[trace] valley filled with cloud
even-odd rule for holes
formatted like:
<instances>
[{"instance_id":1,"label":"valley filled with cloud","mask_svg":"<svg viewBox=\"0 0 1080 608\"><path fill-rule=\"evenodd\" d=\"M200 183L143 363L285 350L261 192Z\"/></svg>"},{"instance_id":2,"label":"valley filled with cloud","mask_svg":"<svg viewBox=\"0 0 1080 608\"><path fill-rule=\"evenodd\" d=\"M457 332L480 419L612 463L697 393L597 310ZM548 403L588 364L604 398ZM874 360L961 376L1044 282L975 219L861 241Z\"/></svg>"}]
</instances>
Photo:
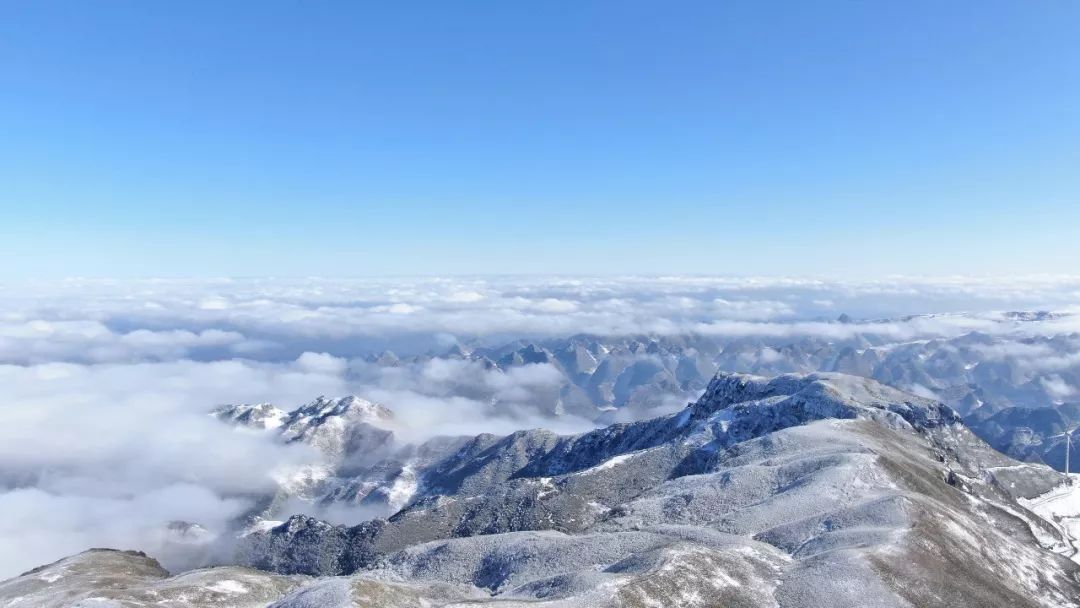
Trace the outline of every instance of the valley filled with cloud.
<instances>
[{"instance_id":1,"label":"valley filled with cloud","mask_svg":"<svg viewBox=\"0 0 1080 608\"><path fill-rule=\"evenodd\" d=\"M309 445L231 428L208 414L221 404L270 403L288 411L318 397L358 395L391 409L396 442L417 442L439 435L503 434L537 426L568 433L674 411L697 397L717 367L764 373L822 370L827 363L814 358L825 344L855 344L885 354L916 345L938 352L970 352L988 366L1005 366L1000 376L946 382L938 371L891 379L902 388L948 400L955 385L984 383L980 399L1045 400L1045 406L1068 401L1077 394L1080 360L1074 347L1080 320L1069 306L1080 299L1080 278L1039 276L1010 282L960 277L857 282L772 278L661 277L517 279L509 277L371 280L77 280L5 284L0 290L0 400L6 411L0 437L0 576L8 576L92 546L135 548L187 565L193 556L177 553L169 522L196 522L210 534L224 534L284 477L323 458ZM569 337L591 336L588 365L570 362ZM862 375L873 375L885 366L868 365ZM344 524L358 514L337 512ZM962 347L951 341L981 337Z\"/></svg>"}]
</instances>

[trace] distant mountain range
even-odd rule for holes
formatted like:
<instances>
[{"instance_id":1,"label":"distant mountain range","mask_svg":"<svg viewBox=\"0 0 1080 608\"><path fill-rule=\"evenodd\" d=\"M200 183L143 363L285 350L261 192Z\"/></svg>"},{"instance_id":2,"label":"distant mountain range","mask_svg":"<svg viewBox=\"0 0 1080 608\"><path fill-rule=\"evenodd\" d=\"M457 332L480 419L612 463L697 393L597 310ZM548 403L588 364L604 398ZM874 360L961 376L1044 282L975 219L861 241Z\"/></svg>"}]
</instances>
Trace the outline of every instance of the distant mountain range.
<instances>
[{"instance_id":1,"label":"distant mountain range","mask_svg":"<svg viewBox=\"0 0 1080 608\"><path fill-rule=\"evenodd\" d=\"M973 430L997 449L1021 459L1047 463L1064 470L1064 439L1051 437L1080 424L1080 333L1038 334L1028 328L1040 323L1064 319L1068 315L1048 312L1010 312L999 315L997 332L973 331L949 338L899 340L885 328L891 321L861 322L846 337L796 336L759 336L735 338L724 336L624 337L615 338L579 335L568 338L512 342L499 347L453 347L444 352L402 359L389 352L367 357L371 365L386 367L413 365L436 357L477 361L488 369L505 371L533 363L553 366L564 379L559 390L535 407L548 414L572 413L602 422L613 421L612 410L626 410L620 419L635 418L634 411L648 411L659 404L695 400L716 370L764 375L787 373L834 372L857 375L943 401L969 420ZM965 319L965 315L934 315L925 318ZM850 326L854 321L843 314L835 323ZM1012 412L994 417L1004 409Z\"/></svg>"}]
</instances>

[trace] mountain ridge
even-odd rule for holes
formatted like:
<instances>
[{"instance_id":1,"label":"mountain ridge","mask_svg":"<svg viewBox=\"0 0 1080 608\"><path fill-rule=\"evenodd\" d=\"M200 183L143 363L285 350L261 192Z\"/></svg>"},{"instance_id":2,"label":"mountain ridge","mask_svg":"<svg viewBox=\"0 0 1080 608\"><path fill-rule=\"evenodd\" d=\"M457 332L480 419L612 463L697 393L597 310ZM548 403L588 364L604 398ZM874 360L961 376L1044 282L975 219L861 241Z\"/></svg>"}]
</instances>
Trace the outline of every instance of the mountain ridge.
<instances>
[{"instance_id":1,"label":"mountain ridge","mask_svg":"<svg viewBox=\"0 0 1080 608\"><path fill-rule=\"evenodd\" d=\"M417 605L424 601L459 607L481 602L510 606L830 606L1071 606L1080 600L1080 567L1064 555L1075 550L1072 537L1023 505L1062 486L1064 477L1046 466L1022 464L996 452L967 429L959 415L943 403L890 388L872 380L839 374L786 374L773 378L717 373L700 399L674 414L567 436L539 430L438 441L414 467L417 485L413 498L392 515L349 527L297 514L276 527L254 531L241 539L236 560L258 568L258 589L300 580L295 588L282 592L276 607ZM0 599L8 588L26 589L30 580L0 583ZM201 571L206 589L218 582L212 569ZM238 577L227 565L219 576Z\"/></svg>"}]
</instances>

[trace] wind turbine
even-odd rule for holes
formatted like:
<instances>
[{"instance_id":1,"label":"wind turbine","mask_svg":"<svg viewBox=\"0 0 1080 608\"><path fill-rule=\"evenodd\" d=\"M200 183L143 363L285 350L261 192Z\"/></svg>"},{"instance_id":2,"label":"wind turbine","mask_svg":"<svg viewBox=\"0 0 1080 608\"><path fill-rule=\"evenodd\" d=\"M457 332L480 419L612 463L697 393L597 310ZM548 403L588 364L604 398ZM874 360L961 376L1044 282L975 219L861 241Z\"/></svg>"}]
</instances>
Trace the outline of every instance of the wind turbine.
<instances>
[{"instance_id":1,"label":"wind turbine","mask_svg":"<svg viewBox=\"0 0 1080 608\"><path fill-rule=\"evenodd\" d=\"M1065 466L1066 482L1071 486L1070 467L1070 451L1073 432L1079 427L1074 426L1060 434L1052 436L1049 438L1066 437L1066 453Z\"/></svg>"}]
</instances>

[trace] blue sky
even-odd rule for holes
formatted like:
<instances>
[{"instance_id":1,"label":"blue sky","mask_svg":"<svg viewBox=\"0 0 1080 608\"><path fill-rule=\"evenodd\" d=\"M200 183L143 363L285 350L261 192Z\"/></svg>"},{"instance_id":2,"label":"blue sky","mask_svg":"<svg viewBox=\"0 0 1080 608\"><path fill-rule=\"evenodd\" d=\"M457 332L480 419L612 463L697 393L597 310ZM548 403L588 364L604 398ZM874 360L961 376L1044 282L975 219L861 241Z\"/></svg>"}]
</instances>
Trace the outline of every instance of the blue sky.
<instances>
[{"instance_id":1,"label":"blue sky","mask_svg":"<svg viewBox=\"0 0 1080 608\"><path fill-rule=\"evenodd\" d=\"M1080 4L1069 2L454 2L102 2L7 2L0 5L0 254L6 258L0 277L540 273L673 273L829 275L1074 272L1080 246Z\"/></svg>"}]
</instances>

